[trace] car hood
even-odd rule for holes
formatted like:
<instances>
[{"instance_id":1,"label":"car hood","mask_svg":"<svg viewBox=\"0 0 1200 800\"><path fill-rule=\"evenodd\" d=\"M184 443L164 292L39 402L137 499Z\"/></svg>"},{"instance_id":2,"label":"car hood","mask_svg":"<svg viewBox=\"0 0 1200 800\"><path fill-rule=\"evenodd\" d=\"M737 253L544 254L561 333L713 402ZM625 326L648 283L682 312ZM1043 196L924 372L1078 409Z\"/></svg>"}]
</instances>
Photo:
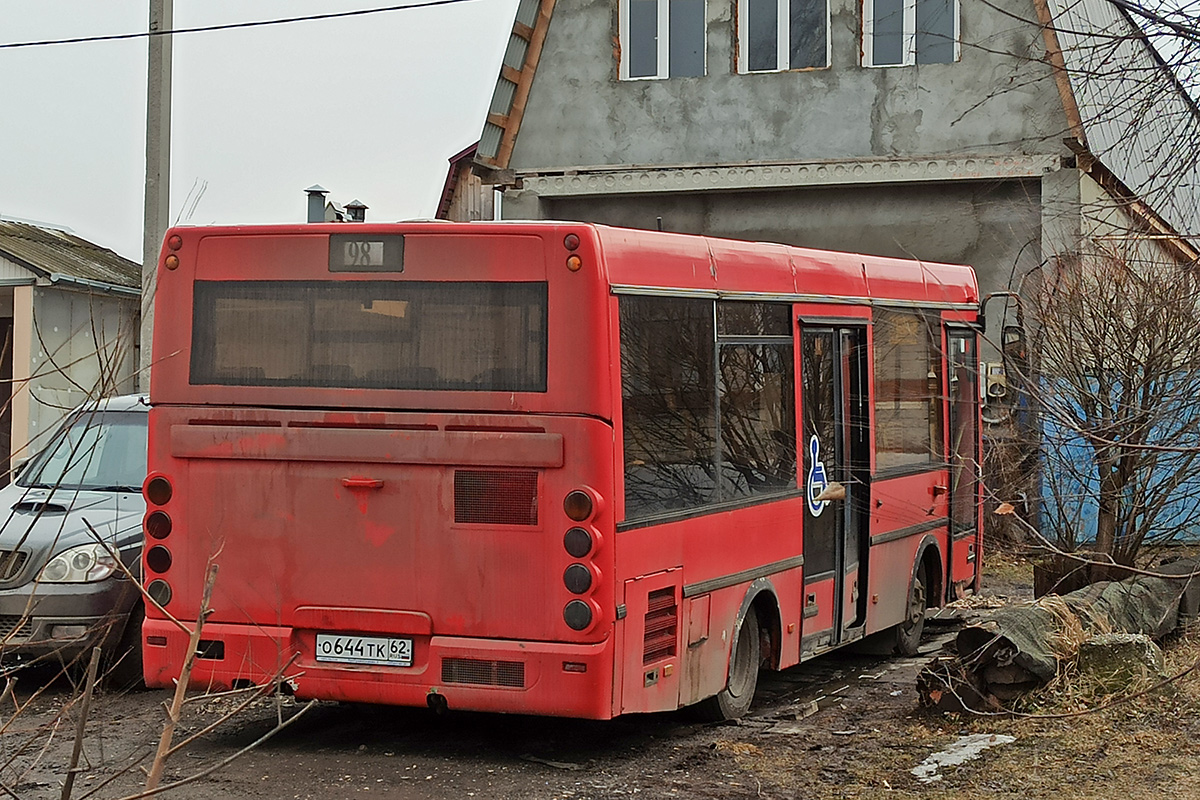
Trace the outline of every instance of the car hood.
<instances>
[{"instance_id":1,"label":"car hood","mask_svg":"<svg viewBox=\"0 0 1200 800\"><path fill-rule=\"evenodd\" d=\"M19 575L11 576L10 582L21 582L32 578L52 556L72 547L95 542L97 537L121 551L123 560L129 565L136 559L141 542L141 520L146 506L140 493L65 489L37 489L11 484L0 490L0 551L21 550L29 555Z\"/></svg>"}]
</instances>

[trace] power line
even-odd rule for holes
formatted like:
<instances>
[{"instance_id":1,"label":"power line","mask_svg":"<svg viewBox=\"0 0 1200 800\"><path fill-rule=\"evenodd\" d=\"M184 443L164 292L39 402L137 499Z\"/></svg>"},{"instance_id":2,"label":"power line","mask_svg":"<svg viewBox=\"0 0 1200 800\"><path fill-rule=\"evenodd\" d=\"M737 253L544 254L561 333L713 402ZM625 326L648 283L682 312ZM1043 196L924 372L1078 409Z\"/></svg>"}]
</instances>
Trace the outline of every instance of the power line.
<instances>
[{"instance_id":1,"label":"power line","mask_svg":"<svg viewBox=\"0 0 1200 800\"><path fill-rule=\"evenodd\" d=\"M362 16L395 11L466 3L472 0L426 0L421 2L339 12L335 12L295 17L232 23L166 30L42 40L0 44L0 49L12 49L56 45L129 40L162 36L269 26L293 23Z\"/></svg>"}]
</instances>

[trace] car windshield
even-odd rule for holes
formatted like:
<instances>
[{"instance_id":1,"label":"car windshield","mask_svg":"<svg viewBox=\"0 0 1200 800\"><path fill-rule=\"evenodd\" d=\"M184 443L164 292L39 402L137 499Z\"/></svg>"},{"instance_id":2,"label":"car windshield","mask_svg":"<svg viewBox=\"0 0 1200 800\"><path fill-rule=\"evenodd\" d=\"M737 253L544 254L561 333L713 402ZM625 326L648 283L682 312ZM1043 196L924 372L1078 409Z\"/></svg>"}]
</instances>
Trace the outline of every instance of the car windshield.
<instances>
[{"instance_id":1,"label":"car windshield","mask_svg":"<svg viewBox=\"0 0 1200 800\"><path fill-rule=\"evenodd\" d=\"M110 491L139 491L146 474L147 452L147 414L143 412L106 412L86 411L78 414L56 433L50 445L36 456L21 473L16 483L23 487Z\"/></svg>"}]
</instances>

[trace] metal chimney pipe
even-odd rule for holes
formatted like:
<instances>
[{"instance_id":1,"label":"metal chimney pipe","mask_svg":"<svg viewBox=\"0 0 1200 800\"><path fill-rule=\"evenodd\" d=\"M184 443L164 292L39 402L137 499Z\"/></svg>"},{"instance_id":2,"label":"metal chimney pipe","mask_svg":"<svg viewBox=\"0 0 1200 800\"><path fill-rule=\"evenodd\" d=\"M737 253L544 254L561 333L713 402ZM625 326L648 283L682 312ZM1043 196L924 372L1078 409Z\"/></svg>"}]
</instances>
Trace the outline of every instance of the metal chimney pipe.
<instances>
[{"instance_id":1,"label":"metal chimney pipe","mask_svg":"<svg viewBox=\"0 0 1200 800\"><path fill-rule=\"evenodd\" d=\"M307 223L320 223L325 221L325 196L329 191L317 184L315 184L305 190L308 199L307 212Z\"/></svg>"},{"instance_id":2,"label":"metal chimney pipe","mask_svg":"<svg viewBox=\"0 0 1200 800\"><path fill-rule=\"evenodd\" d=\"M346 205L345 208L350 216L350 221L355 222L365 222L365 214L368 208L360 200L356 199Z\"/></svg>"}]
</instances>

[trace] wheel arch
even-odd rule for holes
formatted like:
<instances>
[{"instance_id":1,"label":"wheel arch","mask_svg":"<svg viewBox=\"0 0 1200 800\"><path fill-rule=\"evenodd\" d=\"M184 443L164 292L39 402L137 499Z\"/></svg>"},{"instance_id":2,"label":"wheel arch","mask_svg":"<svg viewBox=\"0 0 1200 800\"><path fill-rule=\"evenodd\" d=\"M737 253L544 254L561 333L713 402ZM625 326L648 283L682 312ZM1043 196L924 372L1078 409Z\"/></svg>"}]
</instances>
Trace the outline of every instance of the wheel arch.
<instances>
[{"instance_id":1,"label":"wheel arch","mask_svg":"<svg viewBox=\"0 0 1200 800\"><path fill-rule=\"evenodd\" d=\"M931 584L926 587L926 608L941 607L945 594L945 571L944 566L945 560L938 542L932 535L926 535L918 546L913 563L910 577L909 588L910 593L920 567L924 566L927 580Z\"/></svg>"},{"instance_id":2,"label":"wheel arch","mask_svg":"<svg viewBox=\"0 0 1200 800\"><path fill-rule=\"evenodd\" d=\"M747 590L739 609L736 622L731 639L731 649L740 634L743 622L748 611L751 607L755 608L761 633L765 633L767 637L766 648L762 653L764 665L773 670L778 670L780 661L782 636L782 624L777 590L768 578L762 577L753 581Z\"/></svg>"}]
</instances>

